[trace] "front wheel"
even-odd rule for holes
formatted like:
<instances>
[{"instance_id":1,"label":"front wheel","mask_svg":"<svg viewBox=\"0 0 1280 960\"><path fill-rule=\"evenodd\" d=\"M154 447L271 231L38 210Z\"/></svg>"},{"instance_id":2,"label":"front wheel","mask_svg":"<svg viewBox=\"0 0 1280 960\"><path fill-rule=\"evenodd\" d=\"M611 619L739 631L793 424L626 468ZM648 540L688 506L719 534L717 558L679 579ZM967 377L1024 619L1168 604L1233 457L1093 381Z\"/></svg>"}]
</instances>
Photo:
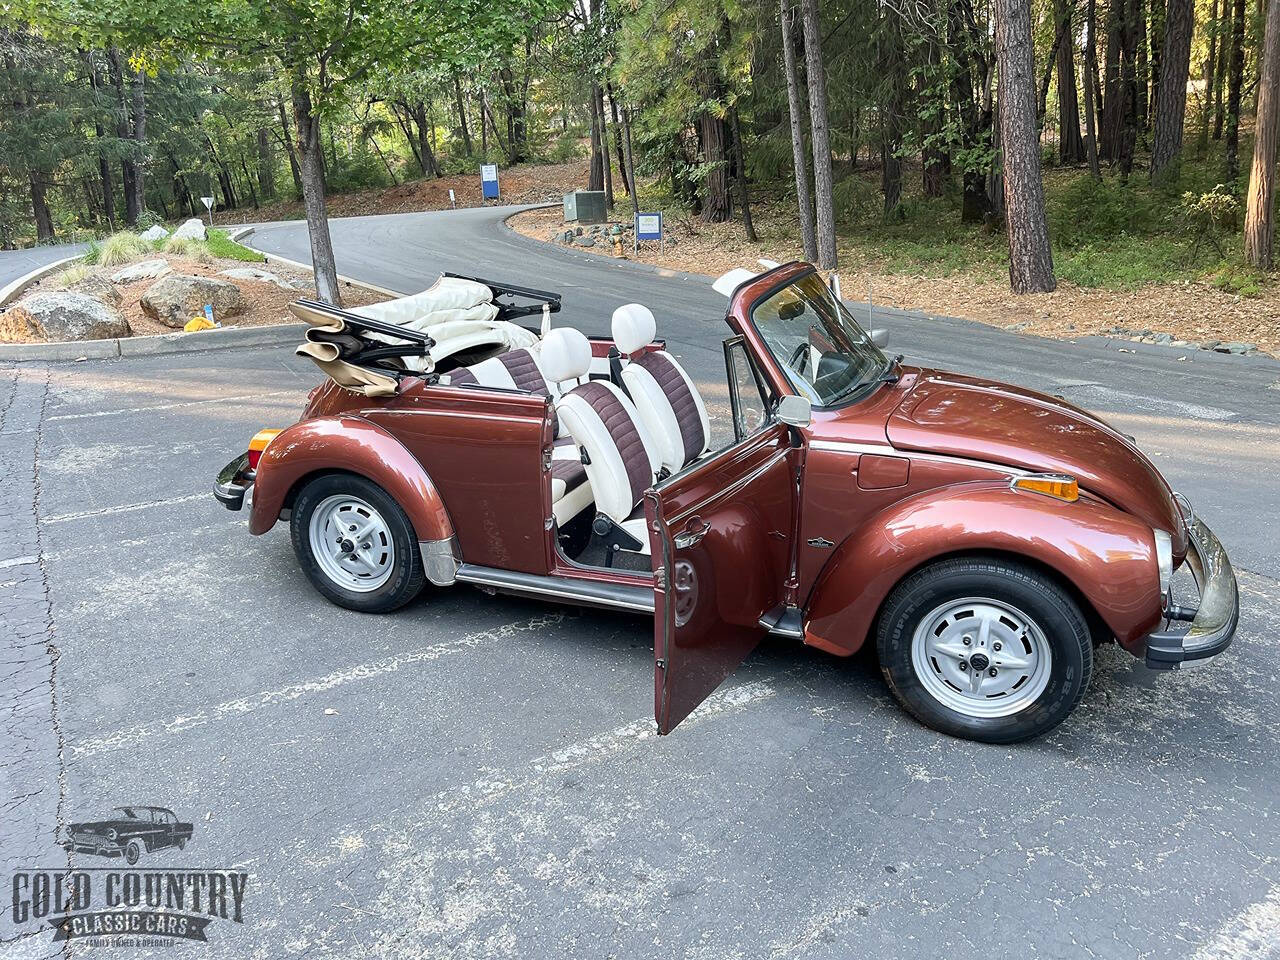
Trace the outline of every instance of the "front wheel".
<instances>
[{"instance_id":1,"label":"front wheel","mask_svg":"<svg viewBox=\"0 0 1280 960\"><path fill-rule=\"evenodd\" d=\"M425 571L412 525L402 508L377 484L353 474L328 474L308 482L295 499L291 520L291 538L301 566L317 589L338 606L364 612L389 612L411 601L420 592L425 581Z\"/></svg>"},{"instance_id":2,"label":"front wheel","mask_svg":"<svg viewBox=\"0 0 1280 960\"><path fill-rule=\"evenodd\" d=\"M930 727L955 736L991 743L1012 743L1039 736L1063 721L1081 700L1092 671L1092 644L1089 626L1075 601L1056 581L1029 566L1005 559L961 558L934 563L910 576L889 595L878 622L877 641L881 669L891 690L907 710Z\"/></svg>"}]
</instances>

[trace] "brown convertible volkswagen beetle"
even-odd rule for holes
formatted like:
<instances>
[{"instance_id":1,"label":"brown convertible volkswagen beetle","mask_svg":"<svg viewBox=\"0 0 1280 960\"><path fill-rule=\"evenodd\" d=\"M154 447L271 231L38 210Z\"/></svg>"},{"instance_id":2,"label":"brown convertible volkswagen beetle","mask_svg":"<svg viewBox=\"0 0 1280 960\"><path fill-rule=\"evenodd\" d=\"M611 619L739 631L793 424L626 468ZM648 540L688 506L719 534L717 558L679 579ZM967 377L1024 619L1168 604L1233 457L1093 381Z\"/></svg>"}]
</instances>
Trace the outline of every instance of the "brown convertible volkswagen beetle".
<instances>
[{"instance_id":1,"label":"brown convertible volkswagen beetle","mask_svg":"<svg viewBox=\"0 0 1280 960\"><path fill-rule=\"evenodd\" d=\"M1066 718L1087 690L1096 646L1112 640L1156 670L1212 656L1227 648L1238 620L1238 589L1228 557L1210 529L1130 440L1093 415L1056 398L983 379L905 365L883 353L809 264L791 263L757 274L734 270L715 284L729 299L724 350L730 423L709 416L699 389L657 337L653 313L634 303L617 309L608 340L549 325L559 296L448 275L418 297L350 312L303 300L292 309L312 324L302 348L328 374L292 427L260 433L216 480L217 499L236 510L252 488L249 531L258 536L287 519L299 562L320 593L343 607L388 612L416 598L425 584L463 584L555 601L654 614L655 706L659 733L668 733L720 684L768 633L844 657L872 643L892 693L920 721L952 735L1005 744L1042 734ZM1186 564L1199 597L1174 597L1174 573ZM540 332L511 322L542 313Z\"/></svg>"}]
</instances>

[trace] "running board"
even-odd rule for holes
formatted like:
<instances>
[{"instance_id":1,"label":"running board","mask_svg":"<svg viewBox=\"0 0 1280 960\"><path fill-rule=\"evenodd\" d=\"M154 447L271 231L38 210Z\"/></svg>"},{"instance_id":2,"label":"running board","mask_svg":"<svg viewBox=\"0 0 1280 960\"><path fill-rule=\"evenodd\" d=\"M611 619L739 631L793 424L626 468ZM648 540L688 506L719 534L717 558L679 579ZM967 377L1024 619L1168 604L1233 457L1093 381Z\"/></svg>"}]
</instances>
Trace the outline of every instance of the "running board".
<instances>
[{"instance_id":1,"label":"running board","mask_svg":"<svg viewBox=\"0 0 1280 960\"><path fill-rule=\"evenodd\" d=\"M654 592L651 586L635 586L519 572L462 563L457 569L456 580L483 587L542 598L595 605L652 614L654 610Z\"/></svg>"},{"instance_id":2,"label":"running board","mask_svg":"<svg viewBox=\"0 0 1280 960\"><path fill-rule=\"evenodd\" d=\"M801 611L796 607L789 607L781 605L765 613L759 620L759 625L765 628L773 635L803 640L804 636Z\"/></svg>"}]
</instances>

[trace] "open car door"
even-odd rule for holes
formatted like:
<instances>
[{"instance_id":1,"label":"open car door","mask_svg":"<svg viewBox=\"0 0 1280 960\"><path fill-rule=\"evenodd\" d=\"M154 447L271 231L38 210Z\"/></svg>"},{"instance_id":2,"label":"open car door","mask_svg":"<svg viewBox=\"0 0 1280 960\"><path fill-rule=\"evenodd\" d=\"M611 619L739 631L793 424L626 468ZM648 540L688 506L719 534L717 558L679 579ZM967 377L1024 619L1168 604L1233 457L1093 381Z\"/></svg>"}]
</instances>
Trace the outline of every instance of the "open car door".
<instances>
[{"instance_id":1,"label":"open car door","mask_svg":"<svg viewBox=\"0 0 1280 960\"><path fill-rule=\"evenodd\" d=\"M802 450L793 446L787 427L769 421L727 448L679 473L646 494L646 512L655 577L655 711L659 734L669 733L729 676L767 633L761 618L781 612L792 564L796 498L796 465Z\"/></svg>"}]
</instances>

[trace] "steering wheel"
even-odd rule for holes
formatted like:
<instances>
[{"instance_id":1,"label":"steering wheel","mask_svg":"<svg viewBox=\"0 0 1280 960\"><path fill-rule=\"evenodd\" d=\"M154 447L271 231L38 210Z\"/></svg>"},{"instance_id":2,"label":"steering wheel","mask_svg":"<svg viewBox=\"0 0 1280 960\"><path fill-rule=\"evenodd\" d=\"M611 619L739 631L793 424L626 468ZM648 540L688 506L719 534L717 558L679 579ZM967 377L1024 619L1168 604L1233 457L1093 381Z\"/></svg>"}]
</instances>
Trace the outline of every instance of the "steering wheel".
<instances>
[{"instance_id":1,"label":"steering wheel","mask_svg":"<svg viewBox=\"0 0 1280 960\"><path fill-rule=\"evenodd\" d=\"M805 368L808 364L810 356L810 345L807 341L798 346L789 359L789 365L798 373L803 373Z\"/></svg>"}]
</instances>

